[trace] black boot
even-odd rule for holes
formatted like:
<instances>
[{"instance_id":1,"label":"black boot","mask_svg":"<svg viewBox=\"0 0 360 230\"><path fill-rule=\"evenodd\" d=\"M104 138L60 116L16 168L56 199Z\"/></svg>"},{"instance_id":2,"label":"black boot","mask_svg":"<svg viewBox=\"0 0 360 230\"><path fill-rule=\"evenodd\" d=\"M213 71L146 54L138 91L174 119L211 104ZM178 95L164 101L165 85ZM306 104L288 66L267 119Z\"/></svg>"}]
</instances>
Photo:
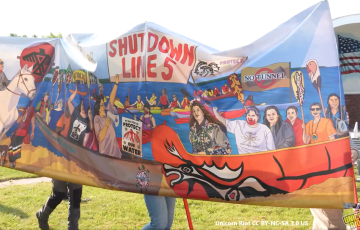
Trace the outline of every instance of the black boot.
<instances>
[{"instance_id":1,"label":"black boot","mask_svg":"<svg viewBox=\"0 0 360 230\"><path fill-rule=\"evenodd\" d=\"M70 213L69 211L68 222L68 230L79 230L78 223L78 222L80 218L80 208L78 209L71 209Z\"/></svg>"},{"instance_id":2,"label":"black boot","mask_svg":"<svg viewBox=\"0 0 360 230\"><path fill-rule=\"evenodd\" d=\"M48 205L48 201L36 214L36 216L38 220L39 228L42 230L49 230L48 219L53 210Z\"/></svg>"}]
</instances>

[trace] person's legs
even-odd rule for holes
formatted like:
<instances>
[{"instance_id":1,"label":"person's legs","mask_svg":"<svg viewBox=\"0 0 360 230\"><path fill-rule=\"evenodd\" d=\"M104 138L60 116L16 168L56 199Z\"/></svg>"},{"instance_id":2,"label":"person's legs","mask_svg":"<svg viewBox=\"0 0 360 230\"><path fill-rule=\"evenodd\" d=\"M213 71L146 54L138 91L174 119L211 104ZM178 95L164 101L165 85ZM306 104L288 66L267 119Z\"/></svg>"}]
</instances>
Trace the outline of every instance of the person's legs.
<instances>
[{"instance_id":1,"label":"person's legs","mask_svg":"<svg viewBox=\"0 0 360 230\"><path fill-rule=\"evenodd\" d=\"M80 218L80 207L82 192L82 185L80 185L69 183L69 193L70 193L68 221L68 229L71 230L77 230L79 229L78 224L78 222Z\"/></svg>"},{"instance_id":2,"label":"person's legs","mask_svg":"<svg viewBox=\"0 0 360 230\"><path fill-rule=\"evenodd\" d=\"M176 198L169 197L165 197L167 208L168 215L168 219L167 228L166 226L165 230L170 230L171 227L173 222L174 217L174 213L175 209Z\"/></svg>"},{"instance_id":3,"label":"person's legs","mask_svg":"<svg viewBox=\"0 0 360 230\"><path fill-rule=\"evenodd\" d=\"M44 206L36 213L36 216L38 220L39 228L43 230L47 230L49 229L48 220L49 217L52 212L61 202L66 195L64 187L64 184L66 189L66 183L61 181L56 180L52 180L53 184L52 194L48 199Z\"/></svg>"},{"instance_id":4,"label":"person's legs","mask_svg":"<svg viewBox=\"0 0 360 230\"><path fill-rule=\"evenodd\" d=\"M167 228L168 224L168 216L167 203L165 197L160 196L144 195L144 199L147 207L151 222L144 226L142 230L163 230Z\"/></svg>"},{"instance_id":5,"label":"person's legs","mask_svg":"<svg viewBox=\"0 0 360 230\"><path fill-rule=\"evenodd\" d=\"M313 216L314 217L313 230L333 229L337 229L341 230L342 229L346 229L346 227L342 219L343 215L343 210L341 209L312 209L314 208L310 209Z\"/></svg>"}]
</instances>

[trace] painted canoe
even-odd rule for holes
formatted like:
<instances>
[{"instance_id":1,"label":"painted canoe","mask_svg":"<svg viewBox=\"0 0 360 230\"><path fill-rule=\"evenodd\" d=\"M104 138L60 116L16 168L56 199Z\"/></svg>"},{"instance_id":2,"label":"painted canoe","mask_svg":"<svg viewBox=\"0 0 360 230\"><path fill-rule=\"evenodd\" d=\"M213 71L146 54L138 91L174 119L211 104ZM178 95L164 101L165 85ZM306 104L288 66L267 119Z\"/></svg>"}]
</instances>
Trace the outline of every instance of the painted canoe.
<instances>
[{"instance_id":1,"label":"painted canoe","mask_svg":"<svg viewBox=\"0 0 360 230\"><path fill-rule=\"evenodd\" d=\"M162 170L167 182L175 193L183 198L206 199L212 198L230 201L241 201L254 196L263 197L279 194L284 195L308 188L315 185L321 187L327 180L336 178L339 185L348 180L344 177L353 177L350 147L348 138L344 138L315 144L306 145L295 148L289 148L263 152L245 154L231 153L234 155L201 155L188 153L175 130L165 125L158 125L152 132L152 151L155 160L164 163ZM315 160L309 160L314 158L314 152L318 153ZM252 187L250 195L248 189ZM346 144L347 149L343 148Z\"/></svg>"},{"instance_id":2,"label":"painted canoe","mask_svg":"<svg viewBox=\"0 0 360 230\"><path fill-rule=\"evenodd\" d=\"M189 123L190 118L175 118L177 119L173 119L175 120L176 124L180 124Z\"/></svg>"},{"instance_id":3,"label":"painted canoe","mask_svg":"<svg viewBox=\"0 0 360 230\"><path fill-rule=\"evenodd\" d=\"M155 114L159 114L163 111L160 109L150 109L150 113ZM144 113L144 110L140 110L137 112L141 113Z\"/></svg>"},{"instance_id":4,"label":"painted canoe","mask_svg":"<svg viewBox=\"0 0 360 230\"><path fill-rule=\"evenodd\" d=\"M126 113L126 110L125 109L117 108L117 113L119 114Z\"/></svg>"},{"instance_id":5,"label":"painted canoe","mask_svg":"<svg viewBox=\"0 0 360 230\"><path fill-rule=\"evenodd\" d=\"M130 113L128 112L136 114L137 113L142 113L140 111L143 109L132 108L128 108L127 107L126 112Z\"/></svg>"},{"instance_id":6,"label":"painted canoe","mask_svg":"<svg viewBox=\"0 0 360 230\"><path fill-rule=\"evenodd\" d=\"M205 101L213 101L226 98L230 97L234 97L235 96L231 91L230 93L219 95L221 96L213 97L202 97L200 96L201 99ZM193 95L194 97L198 97L198 96L194 90Z\"/></svg>"},{"instance_id":7,"label":"painted canoe","mask_svg":"<svg viewBox=\"0 0 360 230\"><path fill-rule=\"evenodd\" d=\"M78 145L70 141L61 135L55 132L36 114L36 123L43 134L50 143L53 146L68 159L76 163L78 167L82 168L83 170L91 172L95 176L104 183L117 188L122 189L126 186L126 191L139 192L139 190L136 186L136 181L130 176L123 176L126 175L136 175L138 172L138 168L145 164L148 169L153 171L153 172L161 170L161 163L140 158L121 150L122 158L111 157L88 149ZM149 186L146 193L149 194L157 195L161 184L162 174L153 174L151 180L153 185Z\"/></svg>"},{"instance_id":8,"label":"painted canoe","mask_svg":"<svg viewBox=\"0 0 360 230\"><path fill-rule=\"evenodd\" d=\"M176 116L179 118L190 118L190 114L186 114L176 113Z\"/></svg>"},{"instance_id":9,"label":"painted canoe","mask_svg":"<svg viewBox=\"0 0 360 230\"><path fill-rule=\"evenodd\" d=\"M189 114L190 114L190 110L180 109L175 109L171 111L170 112L171 116L176 117L177 117L176 113Z\"/></svg>"},{"instance_id":10,"label":"painted canoe","mask_svg":"<svg viewBox=\"0 0 360 230\"><path fill-rule=\"evenodd\" d=\"M173 110L169 108L162 110L161 115L164 116L170 116L171 114L169 113Z\"/></svg>"},{"instance_id":11,"label":"painted canoe","mask_svg":"<svg viewBox=\"0 0 360 230\"><path fill-rule=\"evenodd\" d=\"M190 115L190 111L186 111L182 112L181 111L177 112L177 113L185 115Z\"/></svg>"}]
</instances>

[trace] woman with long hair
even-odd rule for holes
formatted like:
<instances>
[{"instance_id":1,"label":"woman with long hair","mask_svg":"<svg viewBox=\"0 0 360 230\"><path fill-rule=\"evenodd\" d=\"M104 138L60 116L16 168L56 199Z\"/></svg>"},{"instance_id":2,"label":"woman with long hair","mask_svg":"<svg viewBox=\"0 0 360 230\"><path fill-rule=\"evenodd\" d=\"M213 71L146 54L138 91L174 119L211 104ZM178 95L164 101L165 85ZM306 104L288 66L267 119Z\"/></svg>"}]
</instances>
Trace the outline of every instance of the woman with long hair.
<instances>
[{"instance_id":1,"label":"woman with long hair","mask_svg":"<svg viewBox=\"0 0 360 230\"><path fill-rule=\"evenodd\" d=\"M345 105L341 105L340 102L340 98L336 93L333 93L329 94L327 102L328 106L324 111L326 118L328 118L332 121L333 125L337 132L337 138L340 138L345 137L349 135L347 113Z\"/></svg>"},{"instance_id":2,"label":"woman with long hair","mask_svg":"<svg viewBox=\"0 0 360 230\"><path fill-rule=\"evenodd\" d=\"M181 108L187 110L191 109L190 108L190 99L189 101L187 95L184 95L183 99L181 103Z\"/></svg>"},{"instance_id":3,"label":"woman with long hair","mask_svg":"<svg viewBox=\"0 0 360 230\"><path fill-rule=\"evenodd\" d=\"M114 107L114 104L119 82L119 75L115 75L114 80L115 78L115 83L109 97L109 102L107 106L105 106L104 97L101 96L97 98L97 100L94 106L94 127L96 138L98 141L98 145L99 153L119 158L121 158L122 154L117 141L115 128L112 120L108 117L108 113L115 115L117 115L117 111Z\"/></svg>"},{"instance_id":4,"label":"woman with long hair","mask_svg":"<svg viewBox=\"0 0 360 230\"><path fill-rule=\"evenodd\" d=\"M181 108L181 106L177 98L177 95L175 94L173 94L173 101L170 103L169 108L173 109L177 108Z\"/></svg>"},{"instance_id":5,"label":"woman with long hair","mask_svg":"<svg viewBox=\"0 0 360 230\"><path fill-rule=\"evenodd\" d=\"M144 109L144 116L143 114L140 118L140 121L142 121L142 130L152 130L156 125L155 119L154 118L150 112L150 106L149 104L145 104ZM136 114L134 117L136 121L137 117Z\"/></svg>"},{"instance_id":6,"label":"woman with long hair","mask_svg":"<svg viewBox=\"0 0 360 230\"><path fill-rule=\"evenodd\" d=\"M85 142L85 147L94 151L98 151L98 142L96 138L95 130L94 128L90 130L89 137L86 143ZM88 106L87 109L87 114L91 123L93 123L93 119L92 110L90 106Z\"/></svg>"},{"instance_id":7,"label":"woman with long hair","mask_svg":"<svg viewBox=\"0 0 360 230\"><path fill-rule=\"evenodd\" d=\"M205 108L200 102L194 101L190 108L190 119L189 123L190 129L189 140L193 147L193 154L212 155L227 155L232 153L232 149L226 134L226 128L224 124L219 121L208 112Z\"/></svg>"},{"instance_id":8,"label":"woman with long hair","mask_svg":"<svg viewBox=\"0 0 360 230\"><path fill-rule=\"evenodd\" d=\"M295 146L295 137L293 129L291 124L287 122L283 121L283 120L278 108L275 106L267 106L264 111L263 124L267 126L270 129L274 139L276 149L279 149L291 147Z\"/></svg>"}]
</instances>

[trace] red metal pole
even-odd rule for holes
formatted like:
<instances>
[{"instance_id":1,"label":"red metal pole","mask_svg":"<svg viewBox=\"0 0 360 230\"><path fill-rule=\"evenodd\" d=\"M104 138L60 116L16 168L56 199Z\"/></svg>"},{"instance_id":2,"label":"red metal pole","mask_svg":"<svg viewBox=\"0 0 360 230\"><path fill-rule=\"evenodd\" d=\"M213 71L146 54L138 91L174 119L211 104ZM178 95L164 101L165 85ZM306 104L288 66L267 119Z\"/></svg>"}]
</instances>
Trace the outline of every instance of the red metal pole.
<instances>
[{"instance_id":1,"label":"red metal pole","mask_svg":"<svg viewBox=\"0 0 360 230\"><path fill-rule=\"evenodd\" d=\"M188 204L186 199L183 199L185 209L187 217L189 228L191 230L193 230L193 227L191 218L189 209Z\"/></svg>"}]
</instances>

